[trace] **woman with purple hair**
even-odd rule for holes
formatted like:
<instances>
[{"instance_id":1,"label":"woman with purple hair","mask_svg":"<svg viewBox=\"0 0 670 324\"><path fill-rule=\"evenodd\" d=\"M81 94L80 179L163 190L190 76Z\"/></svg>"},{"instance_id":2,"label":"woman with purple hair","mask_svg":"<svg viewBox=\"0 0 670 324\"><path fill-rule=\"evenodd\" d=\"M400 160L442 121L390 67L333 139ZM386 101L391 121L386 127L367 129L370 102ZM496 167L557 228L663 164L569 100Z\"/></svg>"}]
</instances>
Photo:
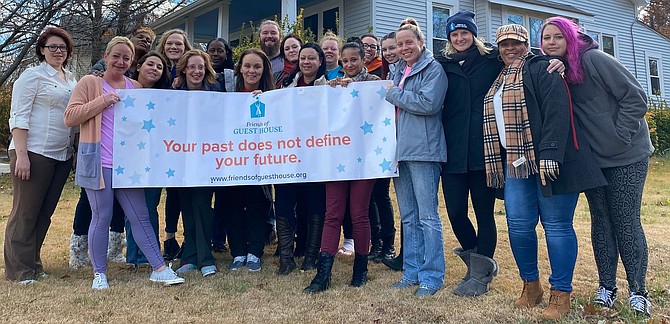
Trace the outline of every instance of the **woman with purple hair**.
<instances>
[{"instance_id":1,"label":"woman with purple hair","mask_svg":"<svg viewBox=\"0 0 670 324\"><path fill-rule=\"evenodd\" d=\"M648 126L644 117L647 111L647 98L642 86L628 70L614 58L598 49L598 43L581 32L576 24L566 18L552 17L547 20L542 29L541 48L547 55L561 57L568 65L566 77L571 92L575 115L595 153L595 157L604 174L608 184L585 192L589 204L592 222L591 237L599 278L599 288L594 301L606 307L612 307L617 297L616 278L617 263L620 255L626 272L629 286L629 304L635 312L649 316L651 305L645 283L648 258L647 243L640 219L641 200L648 167L648 158L654 149L651 143Z\"/></svg>"}]
</instances>

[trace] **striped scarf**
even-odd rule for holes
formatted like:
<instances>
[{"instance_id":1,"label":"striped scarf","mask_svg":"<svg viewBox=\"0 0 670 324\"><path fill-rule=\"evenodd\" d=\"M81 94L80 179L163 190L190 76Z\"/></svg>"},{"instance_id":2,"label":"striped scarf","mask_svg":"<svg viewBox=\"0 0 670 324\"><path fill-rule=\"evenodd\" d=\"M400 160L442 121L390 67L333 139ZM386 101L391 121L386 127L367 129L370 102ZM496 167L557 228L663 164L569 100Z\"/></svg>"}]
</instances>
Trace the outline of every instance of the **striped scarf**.
<instances>
[{"instance_id":1,"label":"striped scarf","mask_svg":"<svg viewBox=\"0 0 670 324\"><path fill-rule=\"evenodd\" d=\"M490 89L484 99L484 116L483 120L484 154L487 179L487 186L494 188L503 188L505 176L503 168L503 160L494 109L493 99L504 80L503 89L501 93L503 116L505 126L507 175L511 178L528 178L529 175L538 173L534 150L534 146L532 137L525 98L523 83L523 69L528 53L513 62L510 66L503 69Z\"/></svg>"}]
</instances>

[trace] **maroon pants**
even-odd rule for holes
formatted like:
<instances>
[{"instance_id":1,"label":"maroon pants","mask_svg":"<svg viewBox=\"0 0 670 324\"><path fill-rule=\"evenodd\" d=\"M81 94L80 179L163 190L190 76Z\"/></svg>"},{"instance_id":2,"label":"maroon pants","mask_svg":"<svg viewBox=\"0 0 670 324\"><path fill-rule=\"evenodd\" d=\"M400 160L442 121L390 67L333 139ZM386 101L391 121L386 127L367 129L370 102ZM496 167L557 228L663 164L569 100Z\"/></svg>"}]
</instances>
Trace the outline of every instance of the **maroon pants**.
<instances>
[{"instance_id":1,"label":"maroon pants","mask_svg":"<svg viewBox=\"0 0 670 324\"><path fill-rule=\"evenodd\" d=\"M321 251L334 256L336 255L340 239L340 231L347 205L347 197L349 197L349 204L353 231L353 235L355 252L362 255L367 255L369 251L369 244L371 232L369 218L368 214L371 195L375 180L358 180L354 181L348 181L328 182L325 184L326 192L326 213L321 243Z\"/></svg>"}]
</instances>

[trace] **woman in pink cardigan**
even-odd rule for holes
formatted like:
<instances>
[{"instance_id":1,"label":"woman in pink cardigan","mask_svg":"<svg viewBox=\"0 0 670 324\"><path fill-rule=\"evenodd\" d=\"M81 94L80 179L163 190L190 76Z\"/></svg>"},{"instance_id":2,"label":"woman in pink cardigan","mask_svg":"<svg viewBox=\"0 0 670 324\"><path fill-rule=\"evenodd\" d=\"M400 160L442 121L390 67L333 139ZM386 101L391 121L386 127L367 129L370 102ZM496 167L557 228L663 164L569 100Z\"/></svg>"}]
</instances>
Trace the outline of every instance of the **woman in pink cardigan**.
<instances>
[{"instance_id":1,"label":"woman in pink cardigan","mask_svg":"<svg viewBox=\"0 0 670 324\"><path fill-rule=\"evenodd\" d=\"M127 37L115 37L108 43L103 57L107 66L102 78L91 76L84 76L74 89L65 113L65 124L70 127L81 125L75 184L85 187L92 210L92 220L88 235L89 253L94 270L93 289L100 290L109 288L106 275L108 231L112 215L113 198L116 196L133 228L133 237L153 268L150 280L168 285L183 283L184 279L177 276L173 270L166 266L161 254L160 249L150 222L143 189L112 189L112 179L114 104L121 101L115 89L129 89L141 87L139 83L124 76L130 65L134 56L134 46Z\"/></svg>"}]
</instances>

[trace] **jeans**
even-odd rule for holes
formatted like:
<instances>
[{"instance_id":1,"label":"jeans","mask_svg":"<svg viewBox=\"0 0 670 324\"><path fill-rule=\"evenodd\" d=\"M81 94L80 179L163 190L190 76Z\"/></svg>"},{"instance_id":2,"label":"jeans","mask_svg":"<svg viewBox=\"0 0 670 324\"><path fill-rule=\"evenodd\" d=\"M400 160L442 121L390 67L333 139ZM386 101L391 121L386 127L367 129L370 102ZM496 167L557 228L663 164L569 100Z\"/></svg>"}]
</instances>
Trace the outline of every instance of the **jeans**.
<instances>
[{"instance_id":1,"label":"jeans","mask_svg":"<svg viewBox=\"0 0 670 324\"><path fill-rule=\"evenodd\" d=\"M400 161L398 167L400 176L394 180L403 229L403 280L418 284L423 287L439 290L444 283L445 267L445 262L441 219L438 212L438 187L441 165L437 162L426 162Z\"/></svg>"},{"instance_id":2,"label":"jeans","mask_svg":"<svg viewBox=\"0 0 670 324\"><path fill-rule=\"evenodd\" d=\"M160 203L162 188L145 188L145 198L149 214L149 220L155 233L156 240L159 241L158 232L158 213L157 208ZM130 221L126 218L125 222L127 246L126 249L126 263L136 265L149 263L147 259L139 248L133 237Z\"/></svg>"},{"instance_id":3,"label":"jeans","mask_svg":"<svg viewBox=\"0 0 670 324\"><path fill-rule=\"evenodd\" d=\"M572 279L578 251L577 240L573 225L573 217L579 193L573 193L543 197L537 175L531 175L528 179L505 178L505 207L511 248L522 280L527 281L535 281L539 279L538 260L538 240L536 230L538 219L542 223L545 233L551 271L549 282L552 289L567 292L572 292Z\"/></svg>"}]
</instances>

